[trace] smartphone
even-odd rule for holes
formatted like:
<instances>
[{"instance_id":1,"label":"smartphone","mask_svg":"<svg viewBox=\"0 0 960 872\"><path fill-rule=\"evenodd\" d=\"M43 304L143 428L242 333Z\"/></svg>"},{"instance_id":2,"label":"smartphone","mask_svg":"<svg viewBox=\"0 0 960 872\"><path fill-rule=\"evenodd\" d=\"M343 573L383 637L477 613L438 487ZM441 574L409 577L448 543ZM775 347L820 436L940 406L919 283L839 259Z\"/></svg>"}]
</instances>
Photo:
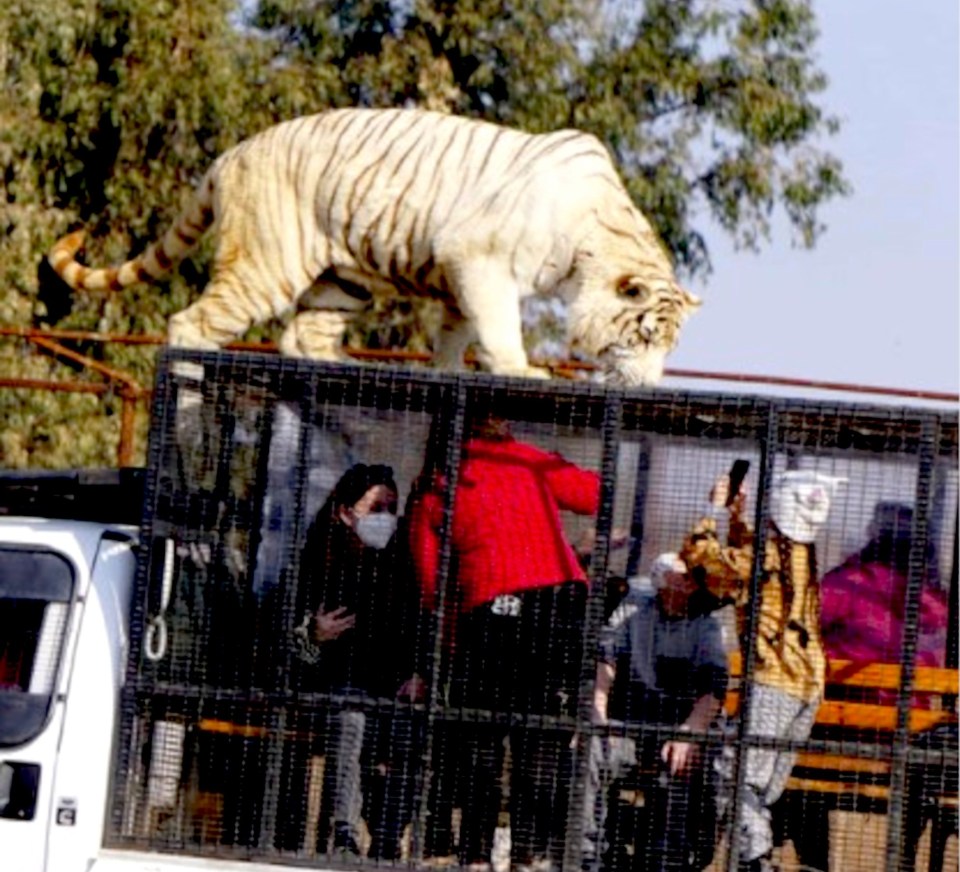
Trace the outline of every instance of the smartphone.
<instances>
[{"instance_id":1,"label":"smartphone","mask_svg":"<svg viewBox=\"0 0 960 872\"><path fill-rule=\"evenodd\" d=\"M750 465L750 461L743 459L736 459L732 465L729 474L729 490L726 502L726 506L730 506L738 494L742 484L749 470Z\"/></svg>"}]
</instances>

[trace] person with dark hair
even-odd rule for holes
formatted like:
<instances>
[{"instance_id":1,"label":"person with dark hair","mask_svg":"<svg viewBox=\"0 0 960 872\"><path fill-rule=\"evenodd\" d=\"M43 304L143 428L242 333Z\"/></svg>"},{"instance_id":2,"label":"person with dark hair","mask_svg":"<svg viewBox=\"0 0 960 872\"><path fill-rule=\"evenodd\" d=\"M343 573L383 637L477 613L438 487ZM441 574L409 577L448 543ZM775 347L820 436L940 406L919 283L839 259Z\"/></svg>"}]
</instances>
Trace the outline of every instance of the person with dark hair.
<instances>
[{"instance_id":1,"label":"person with dark hair","mask_svg":"<svg viewBox=\"0 0 960 872\"><path fill-rule=\"evenodd\" d=\"M651 565L649 590L631 588L601 631L594 697L594 723L612 726L609 734L591 739L589 775L585 799L584 868L593 868L602 858L616 867L627 839L615 831L604 846L609 795L620 779L636 774L649 812L646 839L636 833L634 846L648 872L703 869L710 863L715 845L709 760L698 742L662 738L656 731L644 732L638 740L621 733L609 721L612 716L621 726L638 723L700 733L719 725L729 674L720 623L714 614L697 608L700 585L676 553L661 554Z\"/></svg>"},{"instance_id":2,"label":"person with dark hair","mask_svg":"<svg viewBox=\"0 0 960 872\"><path fill-rule=\"evenodd\" d=\"M829 657L863 663L900 663L914 514L911 506L899 502L877 502L867 532L868 542L822 578L822 636ZM956 811L941 809L935 798L943 792L945 784L957 784L956 766L937 764L915 763L908 768L904 839L904 868L914 868L917 845L927 820L941 818L939 826L934 828L935 838L945 838L956 826ZM944 667L949 607L946 593L938 586L936 551L931 541L923 554L923 573L917 631L916 665L927 667ZM931 751L957 747L957 727L954 722L910 736L915 745ZM864 701L895 705L897 691L874 690ZM930 706L921 694L914 694L912 707Z\"/></svg>"},{"instance_id":3,"label":"person with dark hair","mask_svg":"<svg viewBox=\"0 0 960 872\"><path fill-rule=\"evenodd\" d=\"M491 722L472 714L456 725L455 758L464 772L443 772L442 779L460 784L463 807L459 849L461 864L489 868L500 804L505 738L509 736L511 758L510 791L511 853L516 867L546 867L559 855L566 800L558 763L567 751L571 735L555 727L525 724L526 717L571 715L576 703L587 588L585 573L563 530L561 510L594 515L599 505L599 475L512 436L504 420L480 415L467 427L450 527L452 571L445 609L446 654L453 660L448 702L455 708L512 716ZM428 466L409 511L411 550L426 608L435 609L445 485L436 469Z\"/></svg>"},{"instance_id":4,"label":"person with dark hair","mask_svg":"<svg viewBox=\"0 0 960 872\"><path fill-rule=\"evenodd\" d=\"M869 541L862 548L824 576L822 582L822 634L827 653L832 658L863 662L900 663L908 570L912 539L913 509L908 505L890 502L881 502L876 505L868 530ZM937 569L935 552L931 544L925 556L917 642L917 664L923 666L943 666L945 661L948 606L946 594L937 587ZM896 698L895 692L889 692L888 701Z\"/></svg>"},{"instance_id":5,"label":"person with dark hair","mask_svg":"<svg viewBox=\"0 0 960 872\"><path fill-rule=\"evenodd\" d=\"M300 849L305 837L308 753L325 753L322 820L332 819L333 850L359 855L359 830L368 775L376 767L364 766L364 751L388 758L373 760L394 784L382 789L390 799L367 822L372 839L369 855L389 859L399 858L402 829L408 816L412 786L410 722L395 705L383 706L384 701L416 697L416 654L419 623L419 597L398 544L406 537L396 537L398 491L390 466L356 464L342 476L309 528L301 557L296 610L298 622L290 635L293 667L292 686L300 693L335 695L340 698L302 714L308 731L319 734L319 746L309 749L301 742L292 742L284 767L285 792L292 801L301 803L303 814L288 814L281 823L282 847ZM327 845L325 823L317 840L321 850Z\"/></svg>"}]
</instances>

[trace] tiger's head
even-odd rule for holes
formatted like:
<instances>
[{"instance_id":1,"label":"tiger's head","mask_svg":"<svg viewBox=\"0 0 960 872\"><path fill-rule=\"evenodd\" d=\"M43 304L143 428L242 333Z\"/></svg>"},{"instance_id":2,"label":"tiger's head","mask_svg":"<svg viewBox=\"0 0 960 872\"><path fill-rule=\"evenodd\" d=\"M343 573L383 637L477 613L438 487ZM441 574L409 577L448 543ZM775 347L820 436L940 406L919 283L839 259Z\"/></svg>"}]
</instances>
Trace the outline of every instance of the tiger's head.
<instances>
[{"instance_id":1,"label":"tiger's head","mask_svg":"<svg viewBox=\"0 0 960 872\"><path fill-rule=\"evenodd\" d=\"M682 288L673 279L653 280L626 274L615 283L615 294L595 292L581 296L570 309L571 346L597 358L605 370L608 381L629 386L647 386L656 384L662 378L666 357L676 347L683 322L702 305L700 299Z\"/></svg>"}]
</instances>

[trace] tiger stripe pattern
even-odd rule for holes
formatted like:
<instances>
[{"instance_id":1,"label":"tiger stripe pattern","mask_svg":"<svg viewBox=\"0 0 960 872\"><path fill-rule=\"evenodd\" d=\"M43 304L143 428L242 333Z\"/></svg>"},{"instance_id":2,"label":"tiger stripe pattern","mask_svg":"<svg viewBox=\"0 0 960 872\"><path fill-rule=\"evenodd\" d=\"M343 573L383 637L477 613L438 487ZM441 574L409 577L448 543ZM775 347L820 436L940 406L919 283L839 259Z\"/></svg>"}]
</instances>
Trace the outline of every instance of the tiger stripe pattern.
<instances>
[{"instance_id":1,"label":"tiger stripe pattern","mask_svg":"<svg viewBox=\"0 0 960 872\"><path fill-rule=\"evenodd\" d=\"M168 342L200 349L221 347L253 326L292 311L297 313L279 340L282 353L331 360L343 359L343 334L351 319L381 293L431 295L445 303L443 325L435 346L436 366L462 368L465 349L476 342L478 362L494 374L545 375L530 365L523 347L520 300L532 294L557 294L567 303L570 346L602 360L615 379L630 385L656 383L684 320L701 302L678 285L668 255L647 220L633 204L604 145L593 135L574 130L530 134L487 122L417 109L353 109L333 110L280 123L238 144L217 157L173 226L141 254L116 267L90 268L76 261L84 239L82 230L57 240L47 256L52 267L72 289L107 290L160 279L209 231L216 233L210 281L196 302L169 318Z\"/></svg>"}]
</instances>

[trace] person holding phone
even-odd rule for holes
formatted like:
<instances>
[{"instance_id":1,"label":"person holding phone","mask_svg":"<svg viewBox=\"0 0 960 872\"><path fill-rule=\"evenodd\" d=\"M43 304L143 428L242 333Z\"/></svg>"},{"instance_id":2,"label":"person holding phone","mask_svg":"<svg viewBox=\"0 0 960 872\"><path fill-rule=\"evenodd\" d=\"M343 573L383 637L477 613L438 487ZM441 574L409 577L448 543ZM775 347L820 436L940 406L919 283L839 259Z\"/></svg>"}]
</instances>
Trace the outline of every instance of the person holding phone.
<instances>
[{"instance_id":1,"label":"person holding phone","mask_svg":"<svg viewBox=\"0 0 960 872\"><path fill-rule=\"evenodd\" d=\"M313 735L313 742L295 741L287 745L281 770L282 798L276 847L298 851L314 840L307 833L310 756L324 756L321 820L315 840L323 853L330 841L333 853L347 857L361 855L361 822L372 836L368 856L388 860L399 859L402 833L412 811L412 792L415 775L412 747L414 728L408 709L398 703L414 701L418 694L417 658L420 621L419 593L406 559L404 534L397 535L398 489L391 466L356 463L342 475L308 529L300 559L294 613L280 609L288 625L285 641L291 655L289 683L299 694L332 695L329 703L313 702L294 712L294 732Z\"/></svg>"},{"instance_id":2,"label":"person holding phone","mask_svg":"<svg viewBox=\"0 0 960 872\"><path fill-rule=\"evenodd\" d=\"M749 698L747 735L803 741L809 737L824 690L826 663L820 632L820 600L815 541L828 516L832 499L843 479L813 471L791 470L775 474L770 489L770 521L763 535L755 672L747 678ZM746 493L744 486L732 487L734 476L746 472L742 464L716 480L710 494L711 511L698 522L685 541L679 554L691 571L720 603L731 602L736 606L742 653L746 655L748 606L754 551L754 531L744 516ZM746 779L736 822L726 821L738 843L740 869L744 872L765 872L769 869L773 841L770 808L781 795L794 764L796 753L752 747L746 754ZM729 744L718 762L718 811L722 817L728 813L735 771L735 746ZM726 543L719 538L717 520L724 510L729 515Z\"/></svg>"}]
</instances>

